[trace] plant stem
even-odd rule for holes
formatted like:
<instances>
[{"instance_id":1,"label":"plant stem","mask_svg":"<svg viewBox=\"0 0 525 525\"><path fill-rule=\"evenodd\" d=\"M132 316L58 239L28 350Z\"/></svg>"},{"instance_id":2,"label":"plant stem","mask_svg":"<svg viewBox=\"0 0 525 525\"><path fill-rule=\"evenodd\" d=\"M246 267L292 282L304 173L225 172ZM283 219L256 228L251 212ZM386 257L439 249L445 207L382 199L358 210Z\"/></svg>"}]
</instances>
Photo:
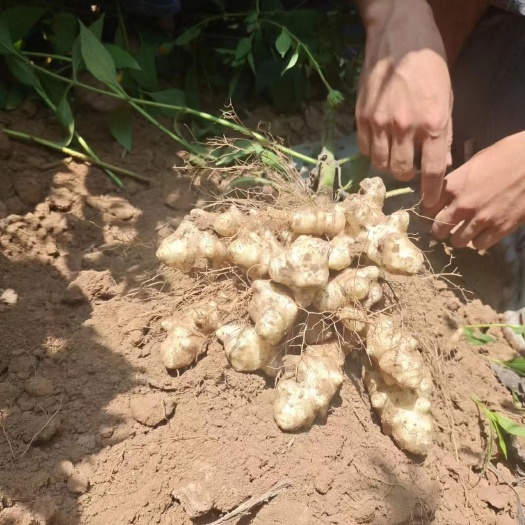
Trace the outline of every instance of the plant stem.
<instances>
[{"instance_id":1,"label":"plant stem","mask_svg":"<svg viewBox=\"0 0 525 525\"><path fill-rule=\"evenodd\" d=\"M404 187L406 188L401 188L393 190L387 191L384 198L388 198L400 195L412 193L415 191L413 189L409 187Z\"/></svg>"},{"instance_id":2,"label":"plant stem","mask_svg":"<svg viewBox=\"0 0 525 525\"><path fill-rule=\"evenodd\" d=\"M235 123L219 117L183 106L177 106L131 97L125 96L121 94L101 89L70 79L63 77L33 63L30 65L35 69L62 82L114 98L125 100L131 104L142 106L146 106L177 111L182 114L186 114L197 117L233 130L239 132L252 138L263 144L270 144L281 152L314 165L317 164L317 160L311 157L304 155L282 145L277 143L273 143L263 135ZM155 121L157 126L163 131L167 132L171 138L180 143L181 139L159 123L155 119L145 112L143 114L151 123Z\"/></svg>"},{"instance_id":3,"label":"plant stem","mask_svg":"<svg viewBox=\"0 0 525 525\"><path fill-rule=\"evenodd\" d=\"M5 134L14 138L20 139L32 142L60 152L64 154L94 165L107 170L111 170L120 174L143 182L150 183L149 179L131 171L125 169L102 161L66 147L60 146L50 141L24 133L4 128L3 131Z\"/></svg>"}]
</instances>

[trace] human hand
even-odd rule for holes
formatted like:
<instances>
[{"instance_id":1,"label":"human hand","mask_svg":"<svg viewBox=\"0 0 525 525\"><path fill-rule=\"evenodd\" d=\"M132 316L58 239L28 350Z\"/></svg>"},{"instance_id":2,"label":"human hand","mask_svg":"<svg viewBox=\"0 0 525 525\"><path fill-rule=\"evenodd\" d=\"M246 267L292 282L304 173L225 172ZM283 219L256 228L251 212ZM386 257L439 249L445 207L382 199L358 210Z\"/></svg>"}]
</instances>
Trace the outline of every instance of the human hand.
<instances>
[{"instance_id":1,"label":"human hand","mask_svg":"<svg viewBox=\"0 0 525 525\"><path fill-rule=\"evenodd\" d=\"M360 80L356 110L358 141L362 153L370 157L376 168L390 171L398 180L410 180L415 176L414 156L421 154L422 194L424 203L428 206L434 206L439 199L446 167L450 164L452 95L451 84L443 42L433 18L432 12L426 0L359 0L358 4L367 30L365 59Z\"/></svg>"},{"instance_id":2,"label":"human hand","mask_svg":"<svg viewBox=\"0 0 525 525\"><path fill-rule=\"evenodd\" d=\"M459 168L448 175L445 179L442 193L438 203L431 209L426 210L425 214L435 218L431 232L439 239L450 237L451 244L456 247L465 247L470 243L478 250L486 250L525 223L525 131L510 136L481 151Z\"/></svg>"}]
</instances>

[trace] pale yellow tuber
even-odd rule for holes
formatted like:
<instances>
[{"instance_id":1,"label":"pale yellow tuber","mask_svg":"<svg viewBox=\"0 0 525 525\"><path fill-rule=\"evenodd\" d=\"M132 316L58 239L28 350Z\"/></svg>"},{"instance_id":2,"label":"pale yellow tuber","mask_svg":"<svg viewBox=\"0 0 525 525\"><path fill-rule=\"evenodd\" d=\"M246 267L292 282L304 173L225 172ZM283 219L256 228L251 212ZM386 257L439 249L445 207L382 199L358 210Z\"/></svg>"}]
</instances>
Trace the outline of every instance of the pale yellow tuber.
<instances>
[{"instance_id":1,"label":"pale yellow tuber","mask_svg":"<svg viewBox=\"0 0 525 525\"><path fill-rule=\"evenodd\" d=\"M255 324L255 330L259 336L265 341L271 344L275 344L279 343L292 327L296 319L298 312L298 308L295 302L284 289L284 287L279 287L269 281L257 280L252 285L252 289L254 293L248 309L249 314L252 320Z\"/></svg>"},{"instance_id":2,"label":"pale yellow tuber","mask_svg":"<svg viewBox=\"0 0 525 525\"><path fill-rule=\"evenodd\" d=\"M167 332L167 336L160 346L160 352L163 363L167 369L179 369L188 366L197 359L198 356L204 352L206 337L215 331L219 323L220 314L216 303L212 301L196 307L191 308L181 317L163 321L162 326Z\"/></svg>"},{"instance_id":3,"label":"pale yellow tuber","mask_svg":"<svg viewBox=\"0 0 525 525\"><path fill-rule=\"evenodd\" d=\"M359 253L359 246L353 238L348 235L339 235L330 240L329 265L330 270L340 271L350 266L355 258Z\"/></svg>"},{"instance_id":4,"label":"pale yellow tuber","mask_svg":"<svg viewBox=\"0 0 525 525\"><path fill-rule=\"evenodd\" d=\"M286 373L277 385L274 406L274 418L281 429L287 431L294 431L311 426L317 417L325 417L332 399L342 385L344 356L337 342L333 342L322 345L307 347L301 356L288 355L284 358Z\"/></svg>"},{"instance_id":5,"label":"pale yellow tuber","mask_svg":"<svg viewBox=\"0 0 525 525\"><path fill-rule=\"evenodd\" d=\"M331 206L330 210L325 210L318 208L305 209L292 212L291 217L291 230L295 233L303 235L309 235L334 237L343 232L346 222L344 205L336 204Z\"/></svg>"},{"instance_id":6,"label":"pale yellow tuber","mask_svg":"<svg viewBox=\"0 0 525 525\"><path fill-rule=\"evenodd\" d=\"M375 265L356 269L354 268L346 269L330 281L328 285L318 291L314 298L313 303L316 308L322 312L334 312L343 307L364 299L368 296L370 289L371 283L377 280L380 274L380 270Z\"/></svg>"},{"instance_id":7,"label":"pale yellow tuber","mask_svg":"<svg viewBox=\"0 0 525 525\"><path fill-rule=\"evenodd\" d=\"M260 370L271 376L276 376L281 365L281 355L278 347L269 343L260 337L252 325L245 325L237 323L230 323L219 328L216 333L218 339L223 344L226 355L231 365L236 371L243 372L252 372Z\"/></svg>"},{"instance_id":8,"label":"pale yellow tuber","mask_svg":"<svg viewBox=\"0 0 525 525\"><path fill-rule=\"evenodd\" d=\"M409 239L407 233L409 222L409 214L405 211L400 211L394 213L386 218L382 223L369 228L366 235L363 239L365 245L364 250L368 258L386 270L392 273L405 274L417 274L421 269L424 262L424 258L422 253Z\"/></svg>"},{"instance_id":9,"label":"pale yellow tuber","mask_svg":"<svg viewBox=\"0 0 525 525\"><path fill-rule=\"evenodd\" d=\"M422 456L426 455L432 443L433 429L433 422L430 413L430 398L432 387L430 375L426 373L420 388L412 390L402 389L395 385L387 385L377 370L363 369L363 375L364 383L369 393L372 406L378 413L381 419L383 432L394 440L401 449L414 454Z\"/></svg>"},{"instance_id":10,"label":"pale yellow tuber","mask_svg":"<svg viewBox=\"0 0 525 525\"><path fill-rule=\"evenodd\" d=\"M328 259L329 253L329 244L324 240L307 236L299 236L290 246L279 255L271 260L269 270L270 277L276 282L286 285L292 290L295 299L299 306L306 307L310 305L316 292L327 285L329 277Z\"/></svg>"},{"instance_id":11,"label":"pale yellow tuber","mask_svg":"<svg viewBox=\"0 0 525 525\"><path fill-rule=\"evenodd\" d=\"M394 321L383 315L372 321L367 332L366 341L367 353L378 366L386 383L390 385L395 384L401 388L414 389L419 387L425 375L425 368L422 357L418 350L419 343L414 337L403 332Z\"/></svg>"},{"instance_id":12,"label":"pale yellow tuber","mask_svg":"<svg viewBox=\"0 0 525 525\"><path fill-rule=\"evenodd\" d=\"M214 222L213 227L216 233L223 237L232 237L237 234L246 221L246 217L242 213L236 206L232 205L227 211L222 213L217 216Z\"/></svg>"},{"instance_id":13,"label":"pale yellow tuber","mask_svg":"<svg viewBox=\"0 0 525 525\"><path fill-rule=\"evenodd\" d=\"M271 259L279 254L281 249L275 237L269 232L265 232L262 236L253 231L247 231L245 230L240 232L239 236L231 242L228 248L228 255L231 261L237 266L248 272L250 276L257 277L261 277L267 275L269 266Z\"/></svg>"},{"instance_id":14,"label":"pale yellow tuber","mask_svg":"<svg viewBox=\"0 0 525 525\"><path fill-rule=\"evenodd\" d=\"M214 268L220 266L226 258L226 246L212 232L206 231L200 231L194 223L188 220L183 220L175 232L164 239L158 249L156 254L159 259L167 265L186 273L204 261L210 264Z\"/></svg>"}]
</instances>

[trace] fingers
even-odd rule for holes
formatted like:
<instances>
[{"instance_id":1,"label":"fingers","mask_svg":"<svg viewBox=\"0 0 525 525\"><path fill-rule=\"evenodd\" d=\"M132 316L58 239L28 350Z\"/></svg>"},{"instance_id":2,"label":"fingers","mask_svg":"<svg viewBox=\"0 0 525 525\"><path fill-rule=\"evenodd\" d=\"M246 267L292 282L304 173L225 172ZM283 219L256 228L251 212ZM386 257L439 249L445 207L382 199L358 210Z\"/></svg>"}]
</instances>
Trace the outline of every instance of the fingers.
<instances>
[{"instance_id":1,"label":"fingers","mask_svg":"<svg viewBox=\"0 0 525 525\"><path fill-rule=\"evenodd\" d=\"M472 242L473 246L479 251L488 249L494 245L502 239L512 231L512 229L503 229L500 227L493 226L486 229L483 232L476 236Z\"/></svg>"},{"instance_id":2,"label":"fingers","mask_svg":"<svg viewBox=\"0 0 525 525\"><path fill-rule=\"evenodd\" d=\"M399 137L400 136L394 136L390 154L390 170L392 174L397 180L404 181L409 181L415 176L414 157L414 136L410 133L405 133Z\"/></svg>"},{"instance_id":3,"label":"fingers","mask_svg":"<svg viewBox=\"0 0 525 525\"><path fill-rule=\"evenodd\" d=\"M446 132L436 137L427 137L422 144L421 178L423 203L426 207L431 208L435 206L439 200L443 185L443 179L446 172L448 140Z\"/></svg>"},{"instance_id":4,"label":"fingers","mask_svg":"<svg viewBox=\"0 0 525 525\"><path fill-rule=\"evenodd\" d=\"M474 217L473 219L464 221L458 229L452 233L450 240L452 245L457 248L464 248L487 228L487 224Z\"/></svg>"},{"instance_id":5,"label":"fingers","mask_svg":"<svg viewBox=\"0 0 525 525\"><path fill-rule=\"evenodd\" d=\"M390 139L386 128L383 127L374 129L372 133L373 135L373 141L371 145L371 159L374 166L378 169L383 171L388 169L390 160Z\"/></svg>"},{"instance_id":6,"label":"fingers","mask_svg":"<svg viewBox=\"0 0 525 525\"><path fill-rule=\"evenodd\" d=\"M468 213L461 209L456 208L453 203L439 212L436 216L431 229L434 236L439 239L443 240L449 236L454 228L463 221L468 221L472 218L466 214Z\"/></svg>"}]
</instances>

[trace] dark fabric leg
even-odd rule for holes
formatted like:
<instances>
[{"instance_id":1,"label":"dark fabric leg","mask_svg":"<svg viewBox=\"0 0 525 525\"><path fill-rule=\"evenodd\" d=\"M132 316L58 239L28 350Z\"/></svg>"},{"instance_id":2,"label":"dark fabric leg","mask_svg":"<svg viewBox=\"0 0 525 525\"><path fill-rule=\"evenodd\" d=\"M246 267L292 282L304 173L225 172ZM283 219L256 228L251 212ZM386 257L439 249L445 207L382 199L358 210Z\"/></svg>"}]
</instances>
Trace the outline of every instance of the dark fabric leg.
<instances>
[{"instance_id":1,"label":"dark fabric leg","mask_svg":"<svg viewBox=\"0 0 525 525\"><path fill-rule=\"evenodd\" d=\"M525 130L525 17L492 8L484 15L462 53L452 76L455 101L453 115L454 132L453 159L456 166L462 164L472 154L491 145L506 136Z\"/></svg>"}]
</instances>

